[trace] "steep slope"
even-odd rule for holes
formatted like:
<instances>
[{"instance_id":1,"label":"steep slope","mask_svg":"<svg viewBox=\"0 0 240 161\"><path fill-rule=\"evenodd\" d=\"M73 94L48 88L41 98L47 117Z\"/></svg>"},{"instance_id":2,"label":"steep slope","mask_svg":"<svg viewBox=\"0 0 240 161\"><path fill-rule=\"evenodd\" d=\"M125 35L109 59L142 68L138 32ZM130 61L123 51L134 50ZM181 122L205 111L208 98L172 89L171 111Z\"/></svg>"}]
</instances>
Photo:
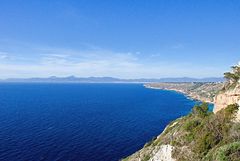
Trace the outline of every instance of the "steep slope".
<instances>
[{"instance_id":1,"label":"steep slope","mask_svg":"<svg viewBox=\"0 0 240 161\"><path fill-rule=\"evenodd\" d=\"M240 155L240 123L236 122L233 122L238 107L236 104L228 106L228 107L219 111L215 114L207 111L207 104L202 104L201 106L197 106L193 108L192 113L184 117L178 119L169 124L161 135L151 141L145 145L143 149L124 159L124 161L192 161L239 161Z\"/></svg>"}]
</instances>

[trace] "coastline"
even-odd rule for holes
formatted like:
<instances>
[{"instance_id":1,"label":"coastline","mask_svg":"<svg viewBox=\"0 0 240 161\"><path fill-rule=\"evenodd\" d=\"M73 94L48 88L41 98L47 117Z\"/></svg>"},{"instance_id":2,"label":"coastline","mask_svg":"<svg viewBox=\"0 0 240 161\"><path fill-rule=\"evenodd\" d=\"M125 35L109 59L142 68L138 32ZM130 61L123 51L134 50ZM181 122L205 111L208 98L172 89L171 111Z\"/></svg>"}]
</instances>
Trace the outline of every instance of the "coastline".
<instances>
[{"instance_id":1,"label":"coastline","mask_svg":"<svg viewBox=\"0 0 240 161\"><path fill-rule=\"evenodd\" d=\"M202 97L199 95L194 94L188 91L189 92L184 91L187 89L183 90L185 89L180 90L182 89L170 88L163 87L157 86L159 87L153 86L150 84L144 84L143 86L146 88L160 90L164 90L173 91L183 94L188 98L194 100L208 103L213 104L214 104L214 100L211 100L207 98Z\"/></svg>"},{"instance_id":2,"label":"coastline","mask_svg":"<svg viewBox=\"0 0 240 161\"><path fill-rule=\"evenodd\" d=\"M145 144L144 147L127 157L121 161L130 161L149 160L154 161L158 160L169 161L176 161L178 157L175 153L180 154L180 159L186 153L187 157L191 156L191 160L196 156L187 146L182 146L178 147L180 144L176 144L179 138L184 139L189 137L183 137L186 132L182 127L186 126L186 123L193 120L186 115L170 122L159 135ZM217 90L221 89L222 83L150 83L142 85L146 88L157 90L163 90L172 91L183 94L185 96L189 99L208 103L214 105L214 101L209 100L215 98ZM212 97L207 97L206 93L210 92L213 94Z\"/></svg>"}]
</instances>

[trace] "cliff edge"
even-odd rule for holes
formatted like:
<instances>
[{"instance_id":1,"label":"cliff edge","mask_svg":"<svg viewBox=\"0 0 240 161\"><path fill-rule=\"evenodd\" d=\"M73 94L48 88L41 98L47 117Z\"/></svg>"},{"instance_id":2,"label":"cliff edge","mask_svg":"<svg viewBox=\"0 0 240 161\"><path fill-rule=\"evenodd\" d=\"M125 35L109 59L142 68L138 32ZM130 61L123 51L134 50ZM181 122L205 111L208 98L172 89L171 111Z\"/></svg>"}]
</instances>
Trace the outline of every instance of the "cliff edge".
<instances>
[{"instance_id":1,"label":"cliff edge","mask_svg":"<svg viewBox=\"0 0 240 161\"><path fill-rule=\"evenodd\" d=\"M227 82L225 84L223 89L215 96L214 103L214 108L213 112L215 113L225 108L229 105L232 104L236 104L240 105L240 65L238 65L232 67L232 71L230 72L224 73L225 77L227 80ZM238 111L237 117L237 121L240 121L240 111Z\"/></svg>"},{"instance_id":2,"label":"cliff edge","mask_svg":"<svg viewBox=\"0 0 240 161\"><path fill-rule=\"evenodd\" d=\"M227 107L227 105L238 103L236 104L240 105L240 85L238 85L233 89L222 92L219 93L215 98L214 103L214 107L213 112L215 113L226 107ZM240 111L238 111L237 118L238 121L240 121Z\"/></svg>"}]
</instances>

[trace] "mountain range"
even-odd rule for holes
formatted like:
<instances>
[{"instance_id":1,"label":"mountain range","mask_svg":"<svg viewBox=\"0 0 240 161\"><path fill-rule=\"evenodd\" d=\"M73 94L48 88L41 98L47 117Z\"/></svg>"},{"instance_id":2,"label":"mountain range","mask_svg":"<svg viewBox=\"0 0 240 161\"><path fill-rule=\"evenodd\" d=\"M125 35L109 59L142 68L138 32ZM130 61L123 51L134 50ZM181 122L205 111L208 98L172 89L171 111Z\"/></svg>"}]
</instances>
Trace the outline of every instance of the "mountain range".
<instances>
[{"instance_id":1,"label":"mountain range","mask_svg":"<svg viewBox=\"0 0 240 161\"><path fill-rule=\"evenodd\" d=\"M55 83L59 82L59 83L63 82L70 83L142 83L161 82L223 82L225 78L219 77L197 78L184 77L170 78L158 78L160 79L154 78L150 79L146 78L132 79L125 79L110 77L77 77L73 76L63 77L50 76L52 77L42 78L36 78L38 77L32 78L12 78L4 79L0 80L0 82L47 82L51 83L51 82Z\"/></svg>"}]
</instances>

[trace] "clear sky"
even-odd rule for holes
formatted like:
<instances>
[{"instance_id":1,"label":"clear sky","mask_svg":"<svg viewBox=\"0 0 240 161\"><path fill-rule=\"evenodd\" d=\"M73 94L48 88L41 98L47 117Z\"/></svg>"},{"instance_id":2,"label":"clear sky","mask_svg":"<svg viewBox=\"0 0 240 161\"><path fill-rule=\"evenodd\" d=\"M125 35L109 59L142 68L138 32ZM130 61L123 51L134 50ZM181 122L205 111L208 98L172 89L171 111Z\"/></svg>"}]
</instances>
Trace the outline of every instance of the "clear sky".
<instances>
[{"instance_id":1,"label":"clear sky","mask_svg":"<svg viewBox=\"0 0 240 161\"><path fill-rule=\"evenodd\" d=\"M73 75L82 77L95 76L108 76L124 78L143 78L180 77L184 76L201 78L202 77L221 76L232 65L236 64L240 59L240 0L74 0L64 0L0 0L0 78L19 77L33 77L66 76Z\"/></svg>"}]
</instances>

